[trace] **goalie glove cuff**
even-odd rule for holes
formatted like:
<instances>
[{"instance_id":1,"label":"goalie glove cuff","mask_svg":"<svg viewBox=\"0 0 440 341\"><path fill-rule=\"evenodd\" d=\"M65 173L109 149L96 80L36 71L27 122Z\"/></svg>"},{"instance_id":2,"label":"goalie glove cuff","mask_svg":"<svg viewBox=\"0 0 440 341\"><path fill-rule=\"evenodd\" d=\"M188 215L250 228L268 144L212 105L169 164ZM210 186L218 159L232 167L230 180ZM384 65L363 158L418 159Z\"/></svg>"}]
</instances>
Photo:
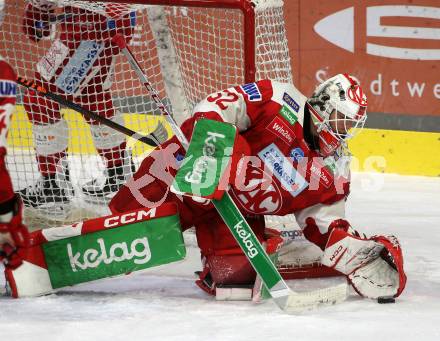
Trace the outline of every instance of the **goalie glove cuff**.
<instances>
[{"instance_id":1,"label":"goalie glove cuff","mask_svg":"<svg viewBox=\"0 0 440 341\"><path fill-rule=\"evenodd\" d=\"M400 244L396 237L392 236L374 236L371 239L385 246L377 259L363 267L359 268L349 275L349 279L356 291L362 296L372 298L377 298L383 296L389 296L398 297L403 291L406 285L407 278L403 266L403 256Z\"/></svg>"},{"instance_id":2,"label":"goalie glove cuff","mask_svg":"<svg viewBox=\"0 0 440 341\"><path fill-rule=\"evenodd\" d=\"M333 229L330 234L322 259L322 264L335 269L348 276L348 278L356 292L361 296L375 299L385 296L391 296L396 297L400 295L404 288L406 283L406 276L403 269L403 257L399 242L394 236L375 236L371 238L364 238L353 235L341 229Z\"/></svg>"},{"instance_id":3,"label":"goalie glove cuff","mask_svg":"<svg viewBox=\"0 0 440 341\"><path fill-rule=\"evenodd\" d=\"M322 264L331 268L333 268L342 273L347 275L364 265L372 261L378 257L384 246L372 239L366 239L352 235L351 233L339 228L336 228L331 230L324 252L322 259Z\"/></svg>"}]
</instances>

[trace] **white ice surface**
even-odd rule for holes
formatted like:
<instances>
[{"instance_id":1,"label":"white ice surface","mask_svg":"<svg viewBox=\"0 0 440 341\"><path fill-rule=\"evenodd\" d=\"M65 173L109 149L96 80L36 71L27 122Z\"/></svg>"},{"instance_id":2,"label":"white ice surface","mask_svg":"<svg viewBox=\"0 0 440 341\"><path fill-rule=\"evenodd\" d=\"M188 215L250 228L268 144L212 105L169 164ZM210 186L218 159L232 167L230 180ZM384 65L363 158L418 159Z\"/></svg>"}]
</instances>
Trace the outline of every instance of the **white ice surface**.
<instances>
[{"instance_id":1,"label":"white ice surface","mask_svg":"<svg viewBox=\"0 0 440 341\"><path fill-rule=\"evenodd\" d=\"M0 298L0 334L2 339L13 340L220 340L315 340L386 341L400 340L440 340L440 178L406 177L393 175L379 176L356 174L353 180L352 192L348 203L347 216L355 228L369 234L394 234L398 236L403 247L408 278L407 288L395 304L382 304L359 298L353 293L346 302L295 316L285 315L270 301L257 305L247 302L217 302L197 288L194 283L193 271L199 270L198 251L189 247L187 260L145 273L76 287L59 293L39 298L14 300L6 297Z\"/></svg>"}]
</instances>

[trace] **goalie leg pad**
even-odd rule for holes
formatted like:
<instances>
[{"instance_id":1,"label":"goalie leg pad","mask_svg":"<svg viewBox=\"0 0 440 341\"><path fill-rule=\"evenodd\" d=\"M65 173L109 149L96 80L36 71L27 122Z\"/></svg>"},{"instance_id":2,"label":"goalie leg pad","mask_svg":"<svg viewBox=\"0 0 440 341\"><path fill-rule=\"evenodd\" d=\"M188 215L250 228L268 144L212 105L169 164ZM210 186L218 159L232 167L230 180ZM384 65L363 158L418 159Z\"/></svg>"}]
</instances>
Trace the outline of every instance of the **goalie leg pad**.
<instances>
[{"instance_id":1,"label":"goalie leg pad","mask_svg":"<svg viewBox=\"0 0 440 341\"><path fill-rule=\"evenodd\" d=\"M122 144L125 140L125 136L121 133L114 130L114 129L102 124L96 122L90 123L90 128L93 142L96 148L102 150L111 149L117 147ZM111 118L111 122L112 121L120 125L125 126L124 120L122 114L117 114Z\"/></svg>"},{"instance_id":2,"label":"goalie leg pad","mask_svg":"<svg viewBox=\"0 0 440 341\"><path fill-rule=\"evenodd\" d=\"M128 180L118 191L108 205L113 214L119 214L124 212L147 207L151 208L156 207L170 203L177 204L182 230L190 228L195 225L199 221L207 221L211 218L203 216L210 210L210 205L200 205L196 204L189 198L182 198L170 192L168 185L173 180L174 170L177 166L173 154L169 155L161 153L161 151L154 150L149 156L145 158L140 167L131 179ZM168 149L169 141L174 140L174 137L162 145Z\"/></svg>"},{"instance_id":3,"label":"goalie leg pad","mask_svg":"<svg viewBox=\"0 0 440 341\"><path fill-rule=\"evenodd\" d=\"M224 223L216 213L210 219L196 225L196 231L197 241L200 248L203 259L204 269L199 274L199 278L196 284L210 294L216 294L216 287L233 287L246 285L252 287L255 281L256 273ZM248 220L260 241L264 240L264 219L257 218ZM209 224L205 223L209 220Z\"/></svg>"},{"instance_id":4,"label":"goalie leg pad","mask_svg":"<svg viewBox=\"0 0 440 341\"><path fill-rule=\"evenodd\" d=\"M51 124L42 125L34 124L32 127L35 145L36 154L40 156L48 156L64 152L67 148L68 144L68 133L69 129L66 121L62 117L59 121Z\"/></svg>"},{"instance_id":5,"label":"goalie leg pad","mask_svg":"<svg viewBox=\"0 0 440 341\"><path fill-rule=\"evenodd\" d=\"M31 245L23 259L23 264L16 269L6 269L5 274L13 297L21 297L43 295L68 286L121 275L180 260L185 257L186 251L182 235L176 205L168 204L157 208L148 210L143 209L81 222L74 225L36 231L31 234Z\"/></svg>"}]
</instances>

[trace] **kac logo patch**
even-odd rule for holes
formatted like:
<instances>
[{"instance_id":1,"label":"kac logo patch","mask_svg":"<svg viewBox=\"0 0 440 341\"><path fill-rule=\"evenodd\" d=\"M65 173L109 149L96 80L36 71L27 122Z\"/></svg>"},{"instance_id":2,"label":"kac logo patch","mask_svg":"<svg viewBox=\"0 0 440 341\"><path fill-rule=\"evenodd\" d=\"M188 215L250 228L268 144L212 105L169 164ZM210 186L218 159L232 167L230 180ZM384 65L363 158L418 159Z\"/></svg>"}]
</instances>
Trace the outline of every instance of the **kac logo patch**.
<instances>
[{"instance_id":1,"label":"kac logo patch","mask_svg":"<svg viewBox=\"0 0 440 341\"><path fill-rule=\"evenodd\" d=\"M282 206L283 200L281 191L275 180L269 172L266 172L262 169L251 164L246 167L246 174L245 179L247 180L240 184L240 189L233 189L232 192L238 203L248 212L252 214L275 214Z\"/></svg>"}]
</instances>

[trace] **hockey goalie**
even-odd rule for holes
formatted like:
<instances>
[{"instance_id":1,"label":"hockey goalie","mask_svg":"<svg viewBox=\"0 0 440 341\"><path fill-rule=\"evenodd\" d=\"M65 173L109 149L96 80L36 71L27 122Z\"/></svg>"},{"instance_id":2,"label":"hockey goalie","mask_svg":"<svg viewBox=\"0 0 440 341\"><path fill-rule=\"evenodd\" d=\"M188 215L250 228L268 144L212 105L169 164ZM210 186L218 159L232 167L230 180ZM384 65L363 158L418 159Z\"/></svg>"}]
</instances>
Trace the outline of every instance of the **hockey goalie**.
<instances>
[{"instance_id":1,"label":"hockey goalie","mask_svg":"<svg viewBox=\"0 0 440 341\"><path fill-rule=\"evenodd\" d=\"M350 185L349 165L350 161L346 141L362 128L366 119L367 100L358 81L348 74L339 74L322 83L308 99L292 85L266 80L234 87L212 94L196 106L192 116L182 124L182 131L190 141L189 150L201 149L202 157L194 162L194 170L185 175L186 181L200 184L205 173L224 171L214 192L207 195L186 195L171 185L179 167L187 162L192 162L175 137L152 152L143 162L134 177L123 186L110 202L111 211L116 214L144 207L157 207L172 202L178 205L182 229L194 227L204 266L196 283L208 293L215 294L217 286L252 285L257 275L210 201L221 197L227 190L261 242L266 241L264 215L279 215L294 214L306 238L322 250L321 263L346 275L356 292L367 298L396 297L402 293L406 282L401 248L395 236L367 236L356 231L345 218L345 204ZM209 138L200 141L202 134L193 133L207 120L232 124L236 129L236 135L232 137L232 160L227 168L210 166L209 159L212 148L211 139L226 138L222 134L209 130Z\"/></svg>"},{"instance_id":2,"label":"hockey goalie","mask_svg":"<svg viewBox=\"0 0 440 341\"><path fill-rule=\"evenodd\" d=\"M36 44L41 44L43 40L52 36L50 46L40 60L36 63L35 80L51 92L58 94L88 110L95 112L119 124L123 124L123 115L114 108L110 91L113 82L115 58L119 52L119 48L111 43L112 35L121 34L130 42L135 24L135 12L123 14L110 6L105 7L105 13L98 13L72 6L59 7L56 2L48 0L33 0L28 2L24 12L22 28L29 40ZM26 206L47 210L48 214L63 214L63 210L71 199L73 190L67 162L68 132L68 125L62 114L58 103L46 98L32 90L28 90L23 97L25 110L32 125L34 143L38 167L41 177L34 183L18 192ZM105 177L99 176L84 185L82 189L85 198L93 202L106 203L132 173L134 166L126 150L125 136L93 120L86 120L90 127L93 142L106 167Z\"/></svg>"}]
</instances>

